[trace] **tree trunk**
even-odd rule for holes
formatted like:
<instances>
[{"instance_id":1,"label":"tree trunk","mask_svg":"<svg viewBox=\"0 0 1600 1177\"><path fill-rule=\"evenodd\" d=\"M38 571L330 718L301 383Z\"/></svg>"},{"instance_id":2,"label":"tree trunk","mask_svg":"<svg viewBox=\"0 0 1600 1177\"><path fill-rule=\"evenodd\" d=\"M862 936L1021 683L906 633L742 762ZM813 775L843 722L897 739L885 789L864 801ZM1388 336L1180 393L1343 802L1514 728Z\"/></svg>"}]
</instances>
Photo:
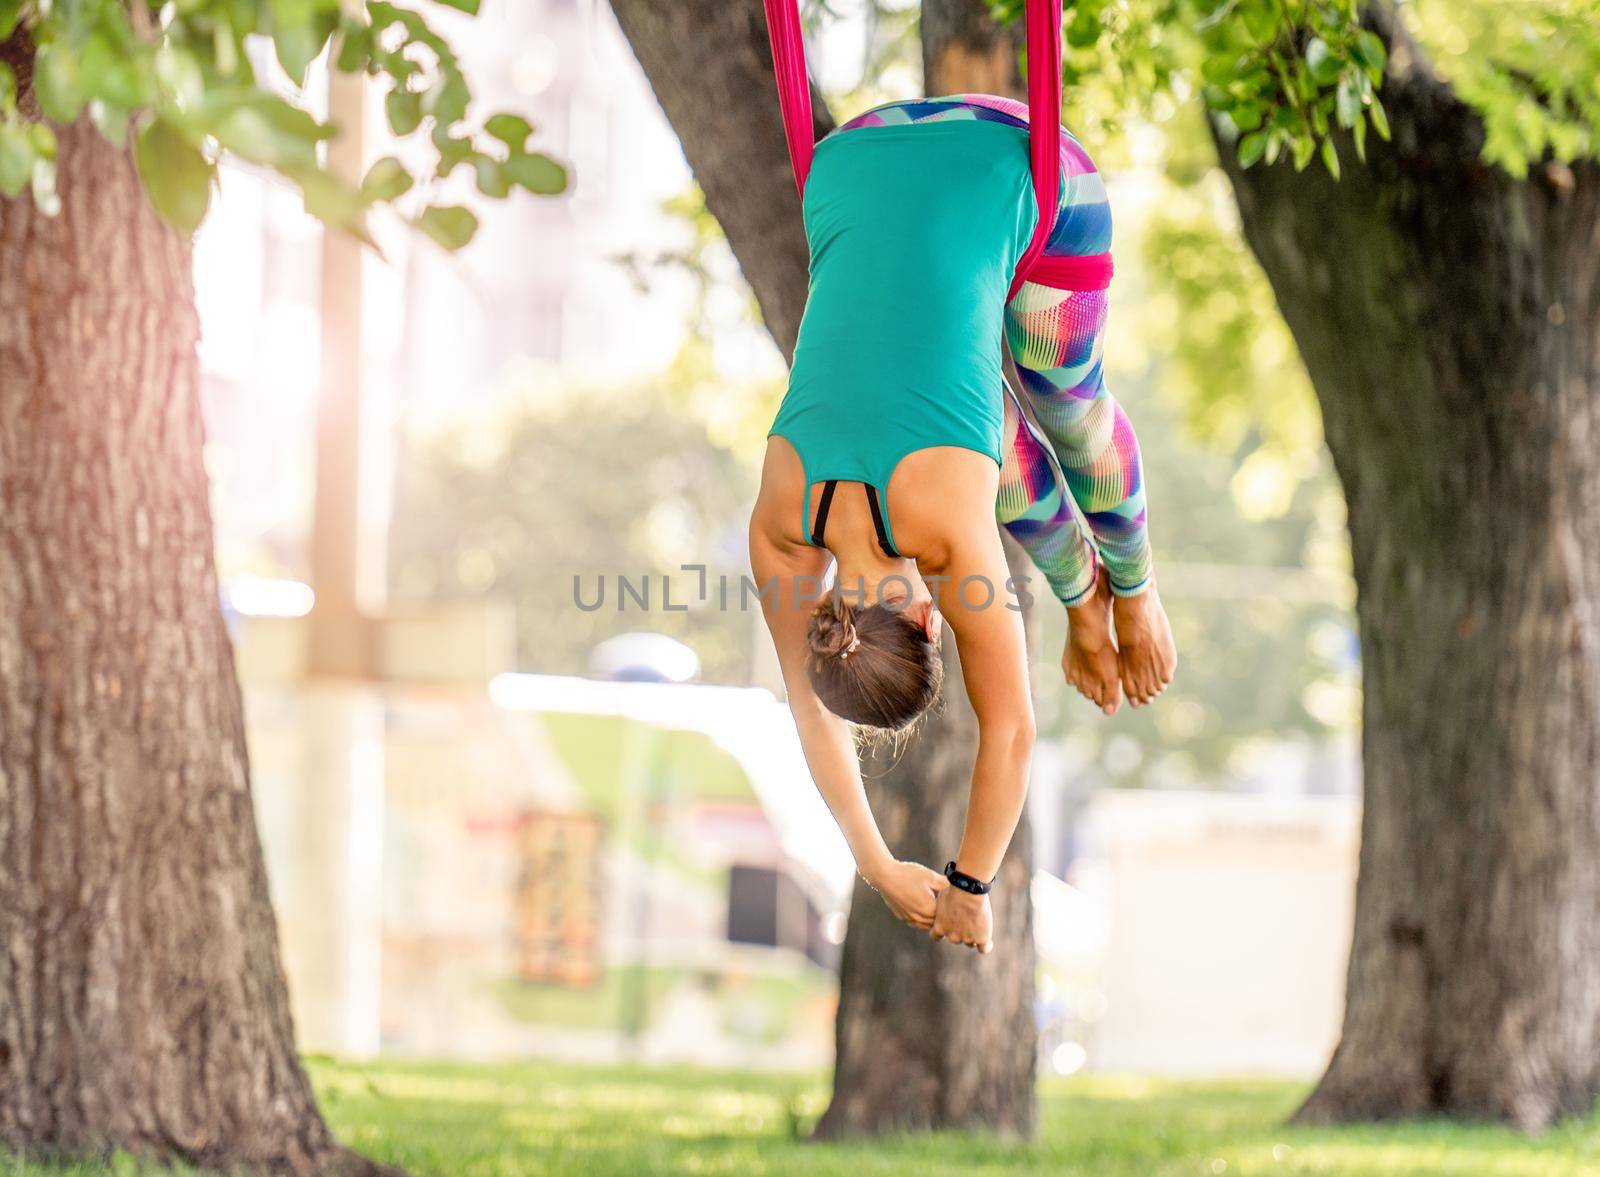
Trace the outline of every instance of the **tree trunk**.
<instances>
[{"instance_id":1,"label":"tree trunk","mask_svg":"<svg viewBox=\"0 0 1600 1177\"><path fill-rule=\"evenodd\" d=\"M817 1130L822 1137L950 1127L988 1127L1021 1137L1033 1132L1035 1048L1029 842L1025 817L995 885L995 951L987 957L930 940L895 922L877 896L858 884L843 952L834 1097ZM761 5L755 0L718 3L711 0L612 0L617 16L762 307L767 326L784 352L791 353L807 289L807 248L785 146ZM891 768L883 760L868 768L873 807L896 854L941 868L958 846L976 744L976 722L964 695L953 645L946 645L945 705ZM995 26L981 0L930 0L922 9L930 94L970 90L1017 94L1017 40ZM816 94L818 135L834 125Z\"/></svg>"},{"instance_id":2,"label":"tree trunk","mask_svg":"<svg viewBox=\"0 0 1600 1177\"><path fill-rule=\"evenodd\" d=\"M1482 162L1480 120L1428 71L1414 45L1399 44L1383 94L1394 130L1393 144L1369 141L1370 165L1359 168L1347 139L1342 184L1315 169L1298 176L1284 164L1241 171L1222 147L1249 242L1266 270L1320 397L1328 442L1346 492L1363 653L1365 814L1343 1036L1326 1074L1298 1115L1306 1123L1443 1113L1500 1119L1534 1130L1592 1107L1600 1070L1600 668L1600 369L1600 168L1543 164L1523 183ZM1390 39L1404 37L1379 10L1368 17Z\"/></svg>"},{"instance_id":3,"label":"tree trunk","mask_svg":"<svg viewBox=\"0 0 1600 1177\"><path fill-rule=\"evenodd\" d=\"M1002 26L994 21L987 0L933 0L922 5L920 28L925 95L937 96L961 93L982 93L1010 96L1026 101L1025 82L1020 72L1022 24Z\"/></svg>"},{"instance_id":4,"label":"tree trunk","mask_svg":"<svg viewBox=\"0 0 1600 1177\"><path fill-rule=\"evenodd\" d=\"M1029 823L1025 812L1004 859L992 896L995 950L988 956L937 942L898 923L874 891L857 879L841 964L833 1097L815 1132L825 1138L950 1128L983 1128L1024 1139L1035 1129L1036 1030L1033 1013L1035 956L1029 886L1032 874ZM977 741L977 722L965 695L953 641L947 633L944 644L946 675L943 704L902 751L888 748L866 759L869 798L895 856L941 869L959 844ZM1025 555L1007 540L1014 576L1032 572Z\"/></svg>"},{"instance_id":5,"label":"tree trunk","mask_svg":"<svg viewBox=\"0 0 1600 1177\"><path fill-rule=\"evenodd\" d=\"M339 1148L321 1119L297 1055L250 794L240 694L218 600L202 449L189 243L158 222L139 186L129 153L109 146L83 121L60 130L60 215L44 218L27 197L0 201L0 941L0 1142L24 1153L92 1156L113 1149L220 1168L303 1174L387 1172ZM27 83L27 54L13 42L0 52Z\"/></svg>"}]
</instances>

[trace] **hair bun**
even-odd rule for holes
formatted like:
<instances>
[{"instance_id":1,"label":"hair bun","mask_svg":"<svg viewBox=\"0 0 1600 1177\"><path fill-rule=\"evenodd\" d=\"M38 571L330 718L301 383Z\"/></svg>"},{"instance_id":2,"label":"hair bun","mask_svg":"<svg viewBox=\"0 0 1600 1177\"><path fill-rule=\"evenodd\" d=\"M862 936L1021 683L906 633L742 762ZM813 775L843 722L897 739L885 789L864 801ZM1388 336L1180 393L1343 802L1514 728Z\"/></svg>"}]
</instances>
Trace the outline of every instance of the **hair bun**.
<instances>
[{"instance_id":1,"label":"hair bun","mask_svg":"<svg viewBox=\"0 0 1600 1177\"><path fill-rule=\"evenodd\" d=\"M811 651L822 657L836 657L846 654L859 643L855 624L849 616L830 607L822 606L816 612L815 623L807 633Z\"/></svg>"}]
</instances>

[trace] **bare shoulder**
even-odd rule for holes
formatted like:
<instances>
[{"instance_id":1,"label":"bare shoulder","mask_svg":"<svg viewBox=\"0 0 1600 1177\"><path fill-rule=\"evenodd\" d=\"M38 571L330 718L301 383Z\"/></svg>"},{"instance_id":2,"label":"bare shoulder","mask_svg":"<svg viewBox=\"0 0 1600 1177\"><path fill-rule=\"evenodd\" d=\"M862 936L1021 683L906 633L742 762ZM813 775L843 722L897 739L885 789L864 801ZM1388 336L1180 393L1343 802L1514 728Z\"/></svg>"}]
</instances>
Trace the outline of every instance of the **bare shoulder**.
<instances>
[{"instance_id":1,"label":"bare shoulder","mask_svg":"<svg viewBox=\"0 0 1600 1177\"><path fill-rule=\"evenodd\" d=\"M753 546L758 537L776 551L804 548L804 537L800 534L798 521L804 517L803 496L805 492L803 466L793 446L785 438L774 436L768 439L757 498L751 512L750 531Z\"/></svg>"},{"instance_id":2,"label":"bare shoulder","mask_svg":"<svg viewBox=\"0 0 1600 1177\"><path fill-rule=\"evenodd\" d=\"M999 469L992 457L967 449L945 446L916 451L902 460L890 480L888 500L895 543L902 551L914 555L924 574L941 575L951 570L954 564L973 555L968 537L991 535L995 529L995 504L999 482Z\"/></svg>"},{"instance_id":3,"label":"bare shoulder","mask_svg":"<svg viewBox=\"0 0 1600 1177\"><path fill-rule=\"evenodd\" d=\"M804 470L791 444L779 437L769 439L758 496L749 520L749 560L757 581L763 586L763 609L770 612L779 600L789 603L791 609L807 606L817 598L829 558L825 551L806 542L799 525L803 515Z\"/></svg>"}]
</instances>

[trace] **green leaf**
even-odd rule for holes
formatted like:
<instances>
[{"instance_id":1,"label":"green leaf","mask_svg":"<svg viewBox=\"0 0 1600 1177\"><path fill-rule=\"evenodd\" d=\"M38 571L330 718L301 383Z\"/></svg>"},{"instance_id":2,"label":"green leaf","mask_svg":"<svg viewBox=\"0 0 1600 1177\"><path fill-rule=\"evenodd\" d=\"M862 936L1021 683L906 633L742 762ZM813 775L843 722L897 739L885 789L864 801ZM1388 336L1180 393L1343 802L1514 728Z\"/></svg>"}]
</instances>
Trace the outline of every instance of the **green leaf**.
<instances>
[{"instance_id":1,"label":"green leaf","mask_svg":"<svg viewBox=\"0 0 1600 1177\"><path fill-rule=\"evenodd\" d=\"M398 88L390 91L385 100L385 107L389 125L396 135L405 136L415 131L420 124L422 116L421 95L415 92Z\"/></svg>"},{"instance_id":2,"label":"green leaf","mask_svg":"<svg viewBox=\"0 0 1600 1177\"><path fill-rule=\"evenodd\" d=\"M85 98L78 81L79 75L78 61L69 48L59 43L49 43L38 48L35 53L33 85L41 111L53 121L64 124L74 121L82 108Z\"/></svg>"},{"instance_id":3,"label":"green leaf","mask_svg":"<svg viewBox=\"0 0 1600 1177\"><path fill-rule=\"evenodd\" d=\"M484 125L485 131L491 136L507 145L513 153L520 153L525 149L528 138L533 134L533 128L529 121L521 116L508 113L498 113L488 118Z\"/></svg>"},{"instance_id":4,"label":"green leaf","mask_svg":"<svg viewBox=\"0 0 1600 1177\"><path fill-rule=\"evenodd\" d=\"M42 122L29 124L28 132L37 159L52 161L56 159L58 152L58 145L55 133L50 126Z\"/></svg>"},{"instance_id":5,"label":"green leaf","mask_svg":"<svg viewBox=\"0 0 1600 1177\"><path fill-rule=\"evenodd\" d=\"M450 134L451 124L436 123L432 130L430 137L440 156L436 171L438 177L443 178L451 174L455 168L472 157L475 153L471 140L465 136L455 137Z\"/></svg>"},{"instance_id":6,"label":"green leaf","mask_svg":"<svg viewBox=\"0 0 1600 1177\"><path fill-rule=\"evenodd\" d=\"M335 129L317 121L308 113L269 93L251 88L213 93L196 115L197 124L214 136L225 149L245 159L281 169L316 165L316 144L335 135Z\"/></svg>"},{"instance_id":7,"label":"green leaf","mask_svg":"<svg viewBox=\"0 0 1600 1177\"><path fill-rule=\"evenodd\" d=\"M429 206L416 221L417 226L444 248L452 251L462 248L473 238L478 226L478 220L471 211L461 206Z\"/></svg>"},{"instance_id":8,"label":"green leaf","mask_svg":"<svg viewBox=\"0 0 1600 1177\"><path fill-rule=\"evenodd\" d=\"M235 38L231 24L227 17L227 12L223 11L218 16L212 30L212 54L216 72L224 78L231 77L238 71L241 54L239 41Z\"/></svg>"},{"instance_id":9,"label":"green leaf","mask_svg":"<svg viewBox=\"0 0 1600 1177\"><path fill-rule=\"evenodd\" d=\"M297 24L277 31L272 38L277 59L287 75L299 86L304 86L308 67L321 51L324 42L317 37L316 32L309 24Z\"/></svg>"},{"instance_id":10,"label":"green leaf","mask_svg":"<svg viewBox=\"0 0 1600 1177\"><path fill-rule=\"evenodd\" d=\"M528 153L513 156L504 166L507 173L513 181L532 193L546 195L553 195L564 191L568 184L568 174L566 168L541 153Z\"/></svg>"},{"instance_id":11,"label":"green leaf","mask_svg":"<svg viewBox=\"0 0 1600 1177\"><path fill-rule=\"evenodd\" d=\"M1324 138L1321 147L1321 153L1322 159L1328 171L1336 181L1340 178L1340 162L1334 142L1331 138Z\"/></svg>"},{"instance_id":12,"label":"green leaf","mask_svg":"<svg viewBox=\"0 0 1600 1177\"><path fill-rule=\"evenodd\" d=\"M372 165L362 182L360 190L361 198L367 202L392 201L410 190L414 182L413 177L396 157L389 156L378 160Z\"/></svg>"},{"instance_id":13,"label":"green leaf","mask_svg":"<svg viewBox=\"0 0 1600 1177\"><path fill-rule=\"evenodd\" d=\"M177 127L158 116L144 127L135 140L135 155L139 172L156 211L173 227L184 233L193 233L204 219L209 205L214 167Z\"/></svg>"},{"instance_id":14,"label":"green leaf","mask_svg":"<svg viewBox=\"0 0 1600 1177\"><path fill-rule=\"evenodd\" d=\"M34 159L33 145L23 126L15 122L0 124L0 194L10 199L18 196L29 181Z\"/></svg>"},{"instance_id":15,"label":"green leaf","mask_svg":"<svg viewBox=\"0 0 1600 1177\"><path fill-rule=\"evenodd\" d=\"M1342 78L1337 86L1335 108L1339 125L1350 128L1361 113L1361 101L1354 87L1348 78Z\"/></svg>"},{"instance_id":16,"label":"green leaf","mask_svg":"<svg viewBox=\"0 0 1600 1177\"><path fill-rule=\"evenodd\" d=\"M1201 73L1204 81L1218 87L1224 87L1236 79L1238 72L1238 59L1231 54L1210 56L1206 57L1201 64Z\"/></svg>"},{"instance_id":17,"label":"green leaf","mask_svg":"<svg viewBox=\"0 0 1600 1177\"><path fill-rule=\"evenodd\" d=\"M15 108L16 88L15 76L10 66L0 61L0 112L7 112Z\"/></svg>"},{"instance_id":18,"label":"green leaf","mask_svg":"<svg viewBox=\"0 0 1600 1177\"><path fill-rule=\"evenodd\" d=\"M1293 143L1293 160L1296 171L1303 171L1315 154L1316 148L1316 142L1310 135L1296 137Z\"/></svg>"},{"instance_id":19,"label":"green leaf","mask_svg":"<svg viewBox=\"0 0 1600 1177\"><path fill-rule=\"evenodd\" d=\"M1268 134L1264 131L1257 131L1243 137L1240 141L1238 147L1238 160L1241 168L1249 168L1261 159L1267 146Z\"/></svg>"},{"instance_id":20,"label":"green leaf","mask_svg":"<svg viewBox=\"0 0 1600 1177\"><path fill-rule=\"evenodd\" d=\"M1315 80L1323 84L1332 83L1338 76L1342 67L1342 62L1334 56L1327 43L1321 37L1314 37L1308 44L1305 57L1305 62Z\"/></svg>"},{"instance_id":21,"label":"green leaf","mask_svg":"<svg viewBox=\"0 0 1600 1177\"><path fill-rule=\"evenodd\" d=\"M1309 102L1315 98L1321 87L1304 59L1295 62L1295 67L1293 77L1293 88L1296 96L1303 102Z\"/></svg>"},{"instance_id":22,"label":"green leaf","mask_svg":"<svg viewBox=\"0 0 1600 1177\"><path fill-rule=\"evenodd\" d=\"M364 70L371 59L373 44L373 35L370 27L353 21L347 21L342 29L335 61L336 68L342 72L353 73Z\"/></svg>"},{"instance_id":23,"label":"green leaf","mask_svg":"<svg viewBox=\"0 0 1600 1177\"><path fill-rule=\"evenodd\" d=\"M20 14L21 0L0 0L0 41L9 38L17 26Z\"/></svg>"},{"instance_id":24,"label":"green leaf","mask_svg":"<svg viewBox=\"0 0 1600 1177\"><path fill-rule=\"evenodd\" d=\"M488 156L479 155L474 162L477 186L483 194L497 199L506 197L509 193L512 181L505 168L500 162Z\"/></svg>"},{"instance_id":25,"label":"green leaf","mask_svg":"<svg viewBox=\"0 0 1600 1177\"><path fill-rule=\"evenodd\" d=\"M120 147L124 144L129 120L129 112L123 108L110 106L97 99L89 104L89 113L92 121L103 137L116 146Z\"/></svg>"},{"instance_id":26,"label":"green leaf","mask_svg":"<svg viewBox=\"0 0 1600 1177\"><path fill-rule=\"evenodd\" d=\"M479 10L479 0L438 0L444 5L475 16Z\"/></svg>"},{"instance_id":27,"label":"green leaf","mask_svg":"<svg viewBox=\"0 0 1600 1177\"><path fill-rule=\"evenodd\" d=\"M1361 30L1352 44L1351 49L1352 57L1371 72L1381 75L1388 55L1382 39L1370 30Z\"/></svg>"},{"instance_id":28,"label":"green leaf","mask_svg":"<svg viewBox=\"0 0 1600 1177\"><path fill-rule=\"evenodd\" d=\"M299 85L303 85L309 65L322 51L337 24L339 9L309 0L269 0L270 31L278 59L287 74Z\"/></svg>"},{"instance_id":29,"label":"green leaf","mask_svg":"<svg viewBox=\"0 0 1600 1177\"><path fill-rule=\"evenodd\" d=\"M291 176L300 186L306 211L329 226L345 231L382 254L366 226L367 203L360 192L318 168L303 168L292 171Z\"/></svg>"},{"instance_id":30,"label":"green leaf","mask_svg":"<svg viewBox=\"0 0 1600 1177\"><path fill-rule=\"evenodd\" d=\"M1366 159L1365 145L1366 141L1367 121L1363 118L1358 118L1352 126L1352 130L1355 148L1359 160L1364 163Z\"/></svg>"},{"instance_id":31,"label":"green leaf","mask_svg":"<svg viewBox=\"0 0 1600 1177\"><path fill-rule=\"evenodd\" d=\"M1100 40L1101 26L1097 14L1085 6L1075 6L1071 19L1066 23L1065 40L1070 48L1085 49L1093 47Z\"/></svg>"},{"instance_id":32,"label":"green leaf","mask_svg":"<svg viewBox=\"0 0 1600 1177\"><path fill-rule=\"evenodd\" d=\"M1383 140L1387 141L1391 139L1391 133L1385 109L1380 101L1375 98L1367 109L1374 129Z\"/></svg>"},{"instance_id":33,"label":"green leaf","mask_svg":"<svg viewBox=\"0 0 1600 1177\"><path fill-rule=\"evenodd\" d=\"M449 73L444 76L438 84L427 91L423 97L422 108L425 113L435 118L440 124L449 125L458 122L465 114L470 97L470 90L460 73Z\"/></svg>"},{"instance_id":34,"label":"green leaf","mask_svg":"<svg viewBox=\"0 0 1600 1177\"><path fill-rule=\"evenodd\" d=\"M84 44L80 74L87 96L100 98L111 104L131 109L146 104L151 96L152 76L144 70L151 60L141 52L137 54L118 46L106 31L99 30L90 34Z\"/></svg>"},{"instance_id":35,"label":"green leaf","mask_svg":"<svg viewBox=\"0 0 1600 1177\"><path fill-rule=\"evenodd\" d=\"M169 41L157 48L154 65L156 79L163 91L181 107L201 102L205 93L204 71L197 57L185 47Z\"/></svg>"},{"instance_id":36,"label":"green leaf","mask_svg":"<svg viewBox=\"0 0 1600 1177\"><path fill-rule=\"evenodd\" d=\"M1244 0L1239 9L1239 14L1246 30L1252 39L1265 45L1276 40L1279 29L1279 14L1274 6L1264 0Z\"/></svg>"},{"instance_id":37,"label":"green leaf","mask_svg":"<svg viewBox=\"0 0 1600 1177\"><path fill-rule=\"evenodd\" d=\"M1235 125L1240 131L1247 132L1255 130L1262 125L1266 108L1258 103L1249 103L1236 106L1229 111Z\"/></svg>"}]
</instances>

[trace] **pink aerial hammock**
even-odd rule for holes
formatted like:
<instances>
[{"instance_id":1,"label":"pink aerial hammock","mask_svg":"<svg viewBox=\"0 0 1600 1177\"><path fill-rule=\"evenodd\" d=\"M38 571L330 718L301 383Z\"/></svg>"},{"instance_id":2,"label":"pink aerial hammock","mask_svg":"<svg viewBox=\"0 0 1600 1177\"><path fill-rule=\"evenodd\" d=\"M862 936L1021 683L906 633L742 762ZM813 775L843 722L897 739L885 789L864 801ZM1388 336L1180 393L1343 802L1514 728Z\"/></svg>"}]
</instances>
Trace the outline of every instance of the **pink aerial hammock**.
<instances>
[{"instance_id":1,"label":"pink aerial hammock","mask_svg":"<svg viewBox=\"0 0 1600 1177\"><path fill-rule=\"evenodd\" d=\"M1112 262L1110 253L1087 256L1052 256L1044 253L1057 213L1060 184L1061 30L1063 0L1026 0L1026 49L1028 65L1028 117L1031 176L1039 214L1034 234L1018 263L1009 294L1013 296L1025 281L1068 290L1101 290L1110 285ZM798 0L763 0L787 144L798 190L803 194L815 147L813 115Z\"/></svg>"}]
</instances>

